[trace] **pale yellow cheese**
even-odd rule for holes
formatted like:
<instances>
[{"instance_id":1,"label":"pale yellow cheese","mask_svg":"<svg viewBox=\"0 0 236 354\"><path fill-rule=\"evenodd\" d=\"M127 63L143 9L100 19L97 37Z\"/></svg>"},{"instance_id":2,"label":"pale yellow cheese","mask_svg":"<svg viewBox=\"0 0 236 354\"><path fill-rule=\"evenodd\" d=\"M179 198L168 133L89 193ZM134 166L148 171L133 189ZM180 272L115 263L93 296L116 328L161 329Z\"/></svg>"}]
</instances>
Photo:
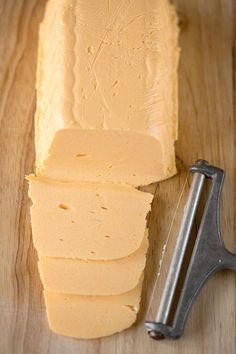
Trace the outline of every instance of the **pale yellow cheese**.
<instances>
[{"instance_id":1,"label":"pale yellow cheese","mask_svg":"<svg viewBox=\"0 0 236 354\"><path fill-rule=\"evenodd\" d=\"M56 333L79 338L97 338L121 331L134 323L139 306L142 279L147 243L144 233L152 196L128 186L144 185L171 177L175 172L174 142L177 137L177 68L179 55L176 16L174 9L167 0L139 0L135 1L121 0L48 0L45 15L40 29L37 80L37 109L35 123L36 163L38 177L30 177L30 196L32 200L31 215L34 244L40 255L39 267L44 286L47 311L50 327Z\"/></svg>"},{"instance_id":2,"label":"pale yellow cheese","mask_svg":"<svg viewBox=\"0 0 236 354\"><path fill-rule=\"evenodd\" d=\"M91 296L71 295L56 293L45 291L44 293L46 304L49 325L52 331L58 334L78 338L98 338L111 335L117 332L119 332L129 327L135 322L137 313L139 309L140 296L141 290L141 281L138 286L129 292L120 295L108 296Z\"/></svg>"},{"instance_id":3,"label":"pale yellow cheese","mask_svg":"<svg viewBox=\"0 0 236 354\"><path fill-rule=\"evenodd\" d=\"M45 176L53 179L57 179L65 181L81 181L98 182L102 181L120 183L124 183L137 186L140 185L146 185L157 180L162 180L176 172L174 161L174 155L173 151L169 153L173 158L170 165L167 166L162 146L155 138L139 133L123 131L97 130L81 130L77 128L71 128L57 132L50 151L50 156L41 172L41 176Z\"/></svg>"},{"instance_id":4,"label":"pale yellow cheese","mask_svg":"<svg viewBox=\"0 0 236 354\"><path fill-rule=\"evenodd\" d=\"M105 260L122 258L136 251L141 245L146 227L146 216L150 209L153 196L126 185L103 184L76 182L60 182L39 177L29 176L29 194L33 202L31 209L31 215L33 238L34 244L38 252L43 256L89 259L101 259Z\"/></svg>"},{"instance_id":5,"label":"pale yellow cheese","mask_svg":"<svg viewBox=\"0 0 236 354\"><path fill-rule=\"evenodd\" d=\"M141 146L148 153L151 144L153 147L152 154L160 160L161 168L158 172L154 164L154 176L149 178L150 163L139 178L143 184L169 177L175 173L174 158L174 140L177 135L177 79L178 49L177 42L178 32L175 12L166 0L139 0L131 2L127 0L91 0L87 1L67 0L50 0L47 5L44 20L40 30L38 69L37 80L36 148L37 162L37 171L40 172L48 156L51 145L63 145L65 140L58 137L54 140L56 133L62 129L73 127L80 129L122 130L140 133L151 138L150 142L144 136L140 146L136 145L137 154L141 154ZM116 148L116 143L109 146L112 151ZM151 137L157 138L157 145L153 143ZM130 135L130 143L136 143ZM78 130L77 141L81 138ZM124 183L134 182L125 179ZM67 140L66 145L71 143Z\"/></svg>"},{"instance_id":6,"label":"pale yellow cheese","mask_svg":"<svg viewBox=\"0 0 236 354\"><path fill-rule=\"evenodd\" d=\"M104 261L56 258L39 256L39 262L38 264L41 278L44 288L49 291L68 294L93 295L115 295L127 292L136 287L140 279L145 266L147 248L148 244L147 235L145 236L139 249L130 255L120 259L108 261Z\"/></svg>"}]
</instances>

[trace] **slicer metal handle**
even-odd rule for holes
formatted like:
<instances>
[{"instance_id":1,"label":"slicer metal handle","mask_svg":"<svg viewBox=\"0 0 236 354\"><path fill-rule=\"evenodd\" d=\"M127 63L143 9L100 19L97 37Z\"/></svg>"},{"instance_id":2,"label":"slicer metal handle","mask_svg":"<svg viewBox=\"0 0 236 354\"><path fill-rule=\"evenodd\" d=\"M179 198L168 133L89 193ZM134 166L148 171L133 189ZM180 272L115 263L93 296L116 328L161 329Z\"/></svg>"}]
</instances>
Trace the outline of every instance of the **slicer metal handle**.
<instances>
[{"instance_id":1,"label":"slicer metal handle","mask_svg":"<svg viewBox=\"0 0 236 354\"><path fill-rule=\"evenodd\" d=\"M220 208L220 197L224 180L224 171L214 166L210 166L205 160L199 160L189 170L197 176L201 175L212 179L212 184L196 239L188 268L172 324L171 326L167 323L169 315L174 292L176 288L177 275L179 275L179 268L178 274L173 275L174 271L173 267L176 263L175 257L179 254L181 258L182 265L183 250L185 251L189 235L189 231L193 223L193 216L196 212L195 203L190 203L191 197L195 195L195 202L198 203L199 199L199 195L193 193L192 188L196 193L201 183L196 183L196 178L194 175L190 196L186 205L186 209L193 208L192 213L188 210L184 212L183 219L177 239L173 259L170 265L166 283L160 304L158 315L155 322L146 321L145 325L150 336L155 339L170 338L174 339L180 337L192 305L200 290L208 279L216 272L225 268L236 270L236 256L226 249L222 240L220 232L219 212ZM183 226L187 221L186 234L181 233ZM179 244L183 247L182 251L178 251ZM191 218L185 220L189 214ZM171 279L174 280L171 286ZM185 237L184 241L180 240Z\"/></svg>"},{"instance_id":2,"label":"slicer metal handle","mask_svg":"<svg viewBox=\"0 0 236 354\"><path fill-rule=\"evenodd\" d=\"M195 173L193 177L193 182L192 182L187 202L185 207L184 212L177 239L167 277L157 316L155 320L156 322L160 322L164 324L167 324L168 319L171 308L173 301L174 295L176 288L187 246L191 232L192 227L191 227L196 213L205 179L204 175L200 173Z\"/></svg>"}]
</instances>

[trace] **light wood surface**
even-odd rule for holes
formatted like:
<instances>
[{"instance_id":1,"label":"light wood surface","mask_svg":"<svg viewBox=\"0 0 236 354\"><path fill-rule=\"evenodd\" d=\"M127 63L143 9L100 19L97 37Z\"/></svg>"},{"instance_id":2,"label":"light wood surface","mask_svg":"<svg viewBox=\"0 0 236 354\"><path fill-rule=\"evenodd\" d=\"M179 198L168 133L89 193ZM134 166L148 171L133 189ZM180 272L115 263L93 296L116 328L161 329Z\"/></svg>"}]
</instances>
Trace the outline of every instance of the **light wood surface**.
<instances>
[{"instance_id":1,"label":"light wood surface","mask_svg":"<svg viewBox=\"0 0 236 354\"><path fill-rule=\"evenodd\" d=\"M236 5L234 0L176 0L180 20L181 30L180 43L182 51L179 73L179 102L180 136L176 147L179 176L148 189L155 191L155 200L150 219L150 245L141 310L138 322L130 329L119 334L99 340L88 341L71 339L55 335L49 331L46 319L42 291L36 264L37 258L32 244L27 193L27 187L23 176L33 171L34 161L33 130L33 119L35 108L35 78L38 26L44 12L45 0L0 0L0 216L0 354L67 354L71 353L92 354L130 353L141 354L200 354L236 354L236 275L232 272L224 272L211 279L200 295L192 310L183 338L174 342L167 341L157 342L150 340L142 326L155 277L158 271L158 262L181 186L185 178L187 166L197 158L202 157L226 169L227 175L223 193L222 212L222 226L224 241L232 251L236 251L235 218L235 173L236 169L235 152L235 72L235 44L236 34L233 25L235 21Z\"/></svg>"}]
</instances>

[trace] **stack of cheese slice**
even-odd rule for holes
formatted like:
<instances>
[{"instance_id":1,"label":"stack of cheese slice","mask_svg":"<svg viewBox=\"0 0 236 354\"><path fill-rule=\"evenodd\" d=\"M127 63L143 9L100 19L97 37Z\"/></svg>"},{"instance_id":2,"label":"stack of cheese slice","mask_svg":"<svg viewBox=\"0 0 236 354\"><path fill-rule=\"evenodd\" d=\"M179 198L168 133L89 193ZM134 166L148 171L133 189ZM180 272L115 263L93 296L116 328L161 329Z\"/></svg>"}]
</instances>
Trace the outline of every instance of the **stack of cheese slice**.
<instances>
[{"instance_id":1,"label":"stack of cheese slice","mask_svg":"<svg viewBox=\"0 0 236 354\"><path fill-rule=\"evenodd\" d=\"M39 272L42 280L50 328L57 333L80 338L95 338L115 333L127 328L135 321L139 306L142 282L148 244L146 220L152 200L152 194L142 192L135 187L162 180L175 174L174 143L177 137L177 68L179 52L177 45L178 33L175 12L167 0L108 1L102 0L49 0L46 7L45 16L40 28L37 82L37 108L35 125L36 147L36 176L28 176L30 185L29 194L32 200L31 215L33 238L39 257Z\"/></svg>"},{"instance_id":2,"label":"stack of cheese slice","mask_svg":"<svg viewBox=\"0 0 236 354\"><path fill-rule=\"evenodd\" d=\"M130 186L106 183L76 182L61 182L43 177L30 176L30 196L33 201L31 210L32 228L35 247L39 253L39 268L41 277L45 290L45 296L50 324L56 332L77 337L93 338L110 334L130 326L135 320L139 302L143 270L145 265L145 257L148 244L146 229L146 216L149 210L152 199L152 195L138 190Z\"/></svg>"}]
</instances>

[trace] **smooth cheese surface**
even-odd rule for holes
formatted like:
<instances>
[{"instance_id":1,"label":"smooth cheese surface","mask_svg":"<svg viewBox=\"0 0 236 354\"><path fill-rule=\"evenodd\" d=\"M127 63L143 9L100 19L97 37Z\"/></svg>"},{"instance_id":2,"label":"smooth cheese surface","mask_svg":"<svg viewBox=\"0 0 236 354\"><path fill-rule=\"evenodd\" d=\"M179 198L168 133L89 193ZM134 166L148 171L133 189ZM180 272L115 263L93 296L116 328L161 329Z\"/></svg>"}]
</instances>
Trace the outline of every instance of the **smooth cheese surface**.
<instances>
[{"instance_id":1,"label":"smooth cheese surface","mask_svg":"<svg viewBox=\"0 0 236 354\"><path fill-rule=\"evenodd\" d=\"M163 129L167 129L167 135L164 139L164 154L170 157L166 152L177 136L177 68L179 52L177 43L178 35L178 30L175 12L167 0L139 0L131 2L127 0L112 0L108 1L100 0L79 1L75 0L50 0L47 5L44 20L41 26L40 31L37 78L36 148L37 160L37 168L39 172L48 156L50 147L57 131L76 125L80 129L123 130L142 133L159 139L163 133Z\"/></svg>"},{"instance_id":2,"label":"smooth cheese surface","mask_svg":"<svg viewBox=\"0 0 236 354\"><path fill-rule=\"evenodd\" d=\"M135 321L139 307L141 288L141 282L138 286L129 292L120 295L108 296L91 296L69 295L44 291L48 319L49 325L52 331L58 334L78 338L82 338L86 339L97 338L108 336L121 331L131 326Z\"/></svg>"},{"instance_id":3,"label":"smooth cheese surface","mask_svg":"<svg viewBox=\"0 0 236 354\"><path fill-rule=\"evenodd\" d=\"M54 179L58 179L64 181L79 181L98 182L102 181L116 183L123 183L136 186L149 184L156 181L160 181L176 173L174 153L174 145L168 145L168 150L164 148L165 140L158 140L150 136L138 133L124 131L98 130L81 130L77 128L71 128L58 131L53 141L50 151L50 155L41 171L41 175ZM167 135L163 130L163 135L160 139Z\"/></svg>"},{"instance_id":4,"label":"smooth cheese surface","mask_svg":"<svg viewBox=\"0 0 236 354\"><path fill-rule=\"evenodd\" d=\"M122 258L136 251L141 245L144 235L146 227L146 216L150 209L153 196L126 185L103 184L75 182L67 183L32 176L28 178L30 184L29 189L29 195L33 202L31 209L31 216L34 245L39 253L44 256L89 259L101 259L105 260Z\"/></svg>"},{"instance_id":5,"label":"smooth cheese surface","mask_svg":"<svg viewBox=\"0 0 236 354\"><path fill-rule=\"evenodd\" d=\"M103 261L71 259L44 257L39 257L39 262L38 264L41 278L44 288L49 291L68 294L93 295L115 295L127 292L136 287L142 275L145 265L148 242L146 234L140 247L137 251L126 257L120 259L108 261Z\"/></svg>"}]
</instances>

